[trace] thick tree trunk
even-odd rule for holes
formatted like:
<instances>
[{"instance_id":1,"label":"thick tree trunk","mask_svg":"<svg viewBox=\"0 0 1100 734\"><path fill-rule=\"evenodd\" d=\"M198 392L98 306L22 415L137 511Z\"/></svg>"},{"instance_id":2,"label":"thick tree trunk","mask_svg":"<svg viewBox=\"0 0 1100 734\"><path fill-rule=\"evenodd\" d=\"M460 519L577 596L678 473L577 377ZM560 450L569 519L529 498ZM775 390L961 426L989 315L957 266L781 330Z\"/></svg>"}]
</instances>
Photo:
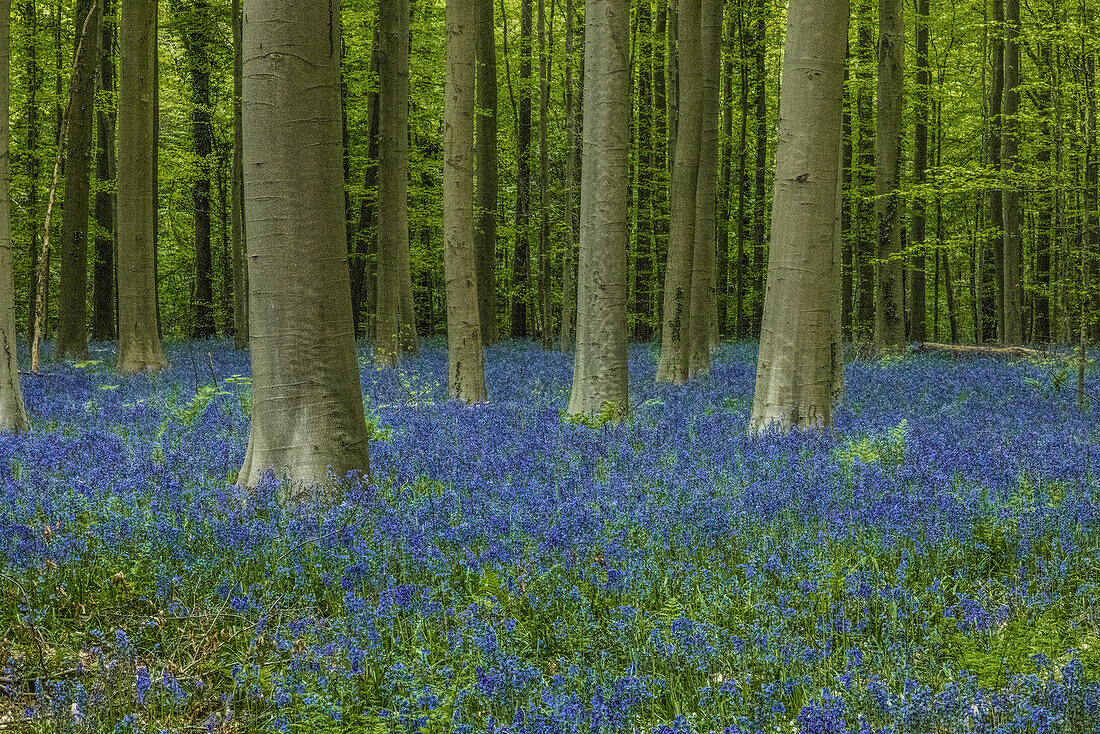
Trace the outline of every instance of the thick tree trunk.
<instances>
[{"instance_id":1,"label":"thick tree trunk","mask_svg":"<svg viewBox=\"0 0 1100 734\"><path fill-rule=\"evenodd\" d=\"M268 469L293 481L290 496L297 496L306 485L329 484L330 478L369 472L368 445L352 324L342 184L339 0L288 5L277 0L251 1L243 30L244 169L251 292L251 344L253 368L253 408L248 450L237 482L253 486Z\"/></svg>"},{"instance_id":2,"label":"thick tree trunk","mask_svg":"<svg viewBox=\"0 0 1100 734\"><path fill-rule=\"evenodd\" d=\"M95 259L93 267L93 297L92 338L96 340L108 340L116 338L115 257L115 204L114 183L116 176L116 114L113 106L98 112L96 175L99 185L95 199L95 216L98 226L95 242ZM111 0L104 0L101 32L98 88L104 94L114 99L116 93L114 45L116 18L113 14Z\"/></svg>"},{"instance_id":3,"label":"thick tree trunk","mask_svg":"<svg viewBox=\"0 0 1100 734\"><path fill-rule=\"evenodd\" d=\"M627 250L629 235L630 48L628 0L588 0L586 10L583 143L577 338L572 392L568 409L571 414L591 414L604 410L619 419L629 412L627 349Z\"/></svg>"},{"instance_id":4,"label":"thick tree trunk","mask_svg":"<svg viewBox=\"0 0 1100 734\"><path fill-rule=\"evenodd\" d=\"M713 328L716 320L716 304L714 288L715 262L717 167L719 153L720 75L723 3L719 0L702 0L700 12L701 69L700 80L700 140L697 184L690 310L691 332L688 350L689 376L710 372L710 354Z\"/></svg>"},{"instance_id":5,"label":"thick tree trunk","mask_svg":"<svg viewBox=\"0 0 1100 734\"><path fill-rule=\"evenodd\" d=\"M27 284L27 338L30 342L33 338L37 293L39 289L38 278L39 233L38 206L40 166L38 144L39 140L38 101L41 79L37 56L38 42L38 30L36 0L26 0L23 5L23 20L26 30L26 72L28 85L26 107L27 132L26 149L26 166L28 179L26 228L28 232L28 254L29 266Z\"/></svg>"},{"instance_id":6,"label":"thick tree trunk","mask_svg":"<svg viewBox=\"0 0 1100 734\"><path fill-rule=\"evenodd\" d=\"M483 344L489 345L497 341L496 306L496 254L498 187L497 115L498 105L497 70L493 0L476 0L474 30L477 108L476 125L476 200L474 241L477 278L480 331Z\"/></svg>"},{"instance_id":7,"label":"thick tree trunk","mask_svg":"<svg viewBox=\"0 0 1100 734\"><path fill-rule=\"evenodd\" d=\"M477 23L474 14L476 0L451 0L446 6L446 70L444 104L444 136L443 197L444 254L446 274L447 332L450 396L467 404L486 401L486 397L474 238L474 204L475 27Z\"/></svg>"},{"instance_id":8,"label":"thick tree trunk","mask_svg":"<svg viewBox=\"0 0 1100 734\"><path fill-rule=\"evenodd\" d=\"M858 192L854 227L856 268L857 272L856 315L853 327L853 336L858 340L869 340L873 336L875 313L875 295L874 291L876 246L875 223L875 159L874 96L873 82L875 53L873 31L873 7L870 0L859 0L856 85L858 90L856 102L859 131L859 140L857 148L858 172L855 177Z\"/></svg>"},{"instance_id":9,"label":"thick tree trunk","mask_svg":"<svg viewBox=\"0 0 1100 734\"><path fill-rule=\"evenodd\" d=\"M55 359L84 358L88 351L87 310L88 226L95 86L95 74L99 53L101 5L90 0L78 0L75 11L76 28L74 62L67 134L65 141L66 175L60 258L61 263L58 326Z\"/></svg>"},{"instance_id":10,"label":"thick tree trunk","mask_svg":"<svg viewBox=\"0 0 1100 734\"><path fill-rule=\"evenodd\" d=\"M210 41L205 31L209 9L208 0L191 0L187 5L189 22L183 38L189 69L191 92L191 127L198 174L193 186L195 266L196 279L193 300L193 315L192 336L196 338L211 337L215 332L213 301L213 267L211 247L211 173L210 158L212 151L210 64L208 57Z\"/></svg>"},{"instance_id":11,"label":"thick tree trunk","mask_svg":"<svg viewBox=\"0 0 1100 734\"><path fill-rule=\"evenodd\" d=\"M900 163L903 126L903 80L904 32L902 0L879 0L879 25L876 136L876 180L877 266L875 275L876 293L874 341L877 346L892 347L903 345L905 340L904 291L901 231Z\"/></svg>"},{"instance_id":12,"label":"thick tree trunk","mask_svg":"<svg viewBox=\"0 0 1100 734\"><path fill-rule=\"evenodd\" d=\"M751 424L755 430L831 424L834 403L843 392L843 357L840 329L840 256L839 230L843 92L843 74L849 12L848 0L792 0L788 16L780 104L780 118L767 289Z\"/></svg>"},{"instance_id":13,"label":"thick tree trunk","mask_svg":"<svg viewBox=\"0 0 1100 734\"><path fill-rule=\"evenodd\" d=\"M519 105L516 135L517 147L517 190L515 228L515 243L512 280L511 334L512 338L526 338L528 334L528 318L530 259L529 253L530 197L531 175L530 167L531 123L532 106L531 97L532 0L521 0L520 60L519 65Z\"/></svg>"},{"instance_id":14,"label":"thick tree trunk","mask_svg":"<svg viewBox=\"0 0 1100 734\"><path fill-rule=\"evenodd\" d=\"M915 19L916 27L916 79L917 89L915 110L914 149L914 179L917 186L923 186L927 181L928 153L928 128L930 89L930 75L928 61L929 27L929 0L917 0ZM910 284L911 288L909 341L924 341L926 337L926 284L925 274L926 262L925 249L927 222L926 217L927 203L923 193L918 193L913 202L912 227L912 246L916 248L911 260Z\"/></svg>"},{"instance_id":15,"label":"thick tree trunk","mask_svg":"<svg viewBox=\"0 0 1100 734\"><path fill-rule=\"evenodd\" d=\"M678 26L679 108L670 196L671 207L669 249L665 277L661 349L657 372L657 380L681 384L689 378L689 360L693 335L691 312L700 144L703 124L702 58L701 51L701 0L679 0L677 19Z\"/></svg>"},{"instance_id":16,"label":"thick tree trunk","mask_svg":"<svg viewBox=\"0 0 1100 734\"><path fill-rule=\"evenodd\" d=\"M21 392L17 360L15 302L10 212L10 144L9 111L10 86L9 82L10 62L10 0L0 0L0 431L7 433L28 431L29 425Z\"/></svg>"},{"instance_id":17,"label":"thick tree trunk","mask_svg":"<svg viewBox=\"0 0 1100 734\"><path fill-rule=\"evenodd\" d=\"M753 335L760 336L761 330L765 290L766 188L768 129L766 95L767 78L765 70L767 10L769 6L764 0L757 0L754 9L755 19L755 111L756 133L754 207L754 235L753 240L754 290Z\"/></svg>"},{"instance_id":18,"label":"thick tree trunk","mask_svg":"<svg viewBox=\"0 0 1100 734\"><path fill-rule=\"evenodd\" d=\"M379 68L380 102L380 129L378 208L379 219L376 359L382 366L395 366L401 354L418 352L413 305L407 208L408 164L409 0L394 0L379 5L380 43Z\"/></svg>"},{"instance_id":19,"label":"thick tree trunk","mask_svg":"<svg viewBox=\"0 0 1100 734\"><path fill-rule=\"evenodd\" d=\"M1020 51L1018 41L1020 22L1020 0L1006 0L1005 9L1003 142L1003 158L1010 180L1003 199L1004 223L1003 267L1004 279L1003 295L1004 309L1004 325L1003 340L1005 344L1014 345L1023 343L1023 322L1021 272L1022 253L1021 218L1019 199L1019 178L1023 168L1019 153L1020 124L1019 119Z\"/></svg>"},{"instance_id":20,"label":"thick tree trunk","mask_svg":"<svg viewBox=\"0 0 1100 734\"><path fill-rule=\"evenodd\" d=\"M641 342L651 339L653 328L653 278L654 264L653 241L653 193L656 181L655 158L653 151L653 114L652 59L653 33L650 0L642 0L637 7L638 30L635 42L635 55L637 59L638 102L637 143L637 198L635 214L634 322L633 337Z\"/></svg>"},{"instance_id":21,"label":"thick tree trunk","mask_svg":"<svg viewBox=\"0 0 1100 734\"><path fill-rule=\"evenodd\" d=\"M233 206L231 218L233 246L234 281L234 341L236 349L246 349L249 343L249 328L248 319L249 289L246 255L247 250L244 226L243 165L242 78L243 54L241 0L232 0L232 17L234 36L234 142L232 194Z\"/></svg>"},{"instance_id":22,"label":"thick tree trunk","mask_svg":"<svg viewBox=\"0 0 1100 734\"><path fill-rule=\"evenodd\" d=\"M123 373L157 371L167 365L159 333L156 276L156 245L157 219L154 172L157 150L155 107L157 1L153 0L127 0L121 7L120 36L119 148L118 179L118 254L119 342L118 370Z\"/></svg>"}]
</instances>

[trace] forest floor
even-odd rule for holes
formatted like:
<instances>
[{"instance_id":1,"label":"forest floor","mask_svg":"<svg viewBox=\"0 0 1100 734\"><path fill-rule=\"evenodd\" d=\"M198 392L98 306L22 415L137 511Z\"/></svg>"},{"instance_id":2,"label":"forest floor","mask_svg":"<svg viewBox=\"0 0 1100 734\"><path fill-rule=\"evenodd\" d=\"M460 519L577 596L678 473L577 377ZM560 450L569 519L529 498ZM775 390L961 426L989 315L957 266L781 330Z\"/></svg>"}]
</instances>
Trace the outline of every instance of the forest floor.
<instances>
[{"instance_id":1,"label":"forest floor","mask_svg":"<svg viewBox=\"0 0 1100 734\"><path fill-rule=\"evenodd\" d=\"M846 399L832 430L756 436L746 434L755 370L755 345L734 343L717 351L712 375L680 388L654 383L656 348L635 344L631 353L632 418L622 425L583 426L564 420L573 359L526 343L501 344L486 352L490 404L466 409L446 400L446 355L437 343L396 370L377 369L361 348L363 398L375 432L371 460L377 484L344 480L335 497L285 507L273 481L250 494L231 485L245 452L250 402L247 356L216 340L170 344L171 368L161 375L119 378L107 346L79 364L51 364L22 383L33 428L28 436L0 436L0 728L30 731L727 732L1093 732L1100 724L1100 405L1078 412L1071 386L1076 368L1056 357L1010 362L920 355L848 364ZM1088 391L1100 396L1100 373L1089 370Z\"/></svg>"}]
</instances>

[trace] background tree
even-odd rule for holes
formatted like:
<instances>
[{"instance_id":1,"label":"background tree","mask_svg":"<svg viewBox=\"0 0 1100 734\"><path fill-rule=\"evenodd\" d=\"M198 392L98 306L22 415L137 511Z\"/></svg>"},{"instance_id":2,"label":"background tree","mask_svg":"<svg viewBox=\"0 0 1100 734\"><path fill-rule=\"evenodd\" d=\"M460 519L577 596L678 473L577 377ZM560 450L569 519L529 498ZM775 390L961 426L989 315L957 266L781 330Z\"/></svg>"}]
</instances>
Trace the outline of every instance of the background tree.
<instances>
[{"instance_id":1,"label":"background tree","mask_svg":"<svg viewBox=\"0 0 1100 734\"><path fill-rule=\"evenodd\" d=\"M243 20L240 5L241 0L233 0L231 14L234 43L233 110L233 176L232 195L233 207L231 217L232 226L234 295L233 316L235 345L238 350L246 348L249 340L248 311L249 290L247 265L245 258L247 248L244 228L243 163L242 79L243 67Z\"/></svg>"},{"instance_id":2,"label":"background tree","mask_svg":"<svg viewBox=\"0 0 1100 734\"><path fill-rule=\"evenodd\" d=\"M493 0L476 0L474 34L475 43L477 112L476 123L476 223L474 235L481 336L484 344L493 344L497 338L496 309L496 258L498 187L497 115L498 101L496 48Z\"/></svg>"},{"instance_id":3,"label":"background tree","mask_svg":"<svg viewBox=\"0 0 1100 734\"><path fill-rule=\"evenodd\" d=\"M97 111L96 187L94 216L96 221L95 256L93 268L93 300L92 339L109 340L116 337L115 251L115 234L116 124L115 45L117 18L112 0L103 0L103 18L101 26L99 69L97 84L97 92L112 103Z\"/></svg>"},{"instance_id":4,"label":"background tree","mask_svg":"<svg viewBox=\"0 0 1100 734\"><path fill-rule=\"evenodd\" d=\"M251 1L243 26L244 175L246 226L249 235L250 321L253 392L253 408L247 453L237 482L253 486L267 469L291 479L296 492L311 484L328 484L330 477L369 472L368 443L352 324L343 199L339 0L288 5L277 0Z\"/></svg>"},{"instance_id":5,"label":"background tree","mask_svg":"<svg viewBox=\"0 0 1100 734\"><path fill-rule=\"evenodd\" d=\"M486 396L474 236L474 190L475 37L476 33L475 0L449 0L446 10L446 49L447 65L444 105L444 216L449 388L451 396L467 404L486 401Z\"/></svg>"},{"instance_id":6,"label":"background tree","mask_svg":"<svg viewBox=\"0 0 1100 734\"><path fill-rule=\"evenodd\" d=\"M22 432L30 428L22 397L17 361L15 305L10 210L10 130L9 126L10 70L10 0L0 0L0 106L0 199L0 432Z\"/></svg>"},{"instance_id":7,"label":"background tree","mask_svg":"<svg viewBox=\"0 0 1100 734\"><path fill-rule=\"evenodd\" d=\"M905 342L904 291L901 228L900 166L903 129L904 47L905 42L902 0L879 0L879 22L876 151L876 216L878 239L877 251L875 320L874 341L878 346L899 346Z\"/></svg>"},{"instance_id":8,"label":"background tree","mask_svg":"<svg viewBox=\"0 0 1100 734\"><path fill-rule=\"evenodd\" d=\"M833 407L843 390L843 358L840 336L840 251L839 234L841 150L844 64L849 12L848 0L792 0L789 10L781 87L779 140L777 145L772 234L762 330L751 424L755 430L831 424Z\"/></svg>"},{"instance_id":9,"label":"background tree","mask_svg":"<svg viewBox=\"0 0 1100 734\"><path fill-rule=\"evenodd\" d=\"M102 8L97 0L77 0L74 21L77 26L75 38L74 63L65 149L66 172L61 244L61 277L57 341L55 347L55 358L84 358L88 349L87 319L88 245L88 208L90 188L92 138L96 72Z\"/></svg>"},{"instance_id":10,"label":"background tree","mask_svg":"<svg viewBox=\"0 0 1100 734\"><path fill-rule=\"evenodd\" d=\"M588 0L585 12L585 45L583 145L581 195L577 336L572 389L568 409L571 414L591 414L604 410L619 419L629 411L627 351L627 267L629 182L630 56L628 0Z\"/></svg>"},{"instance_id":11,"label":"background tree","mask_svg":"<svg viewBox=\"0 0 1100 734\"><path fill-rule=\"evenodd\" d=\"M1019 0L1005 0L1003 136L1003 160L1010 177L1003 196L1004 226L1003 265L1003 297L1004 324L1003 341L1007 344L1018 344L1023 342L1023 311L1021 301L1021 269L1022 247L1018 176L1022 169L1019 153L1020 52L1018 38L1020 26Z\"/></svg>"}]
</instances>

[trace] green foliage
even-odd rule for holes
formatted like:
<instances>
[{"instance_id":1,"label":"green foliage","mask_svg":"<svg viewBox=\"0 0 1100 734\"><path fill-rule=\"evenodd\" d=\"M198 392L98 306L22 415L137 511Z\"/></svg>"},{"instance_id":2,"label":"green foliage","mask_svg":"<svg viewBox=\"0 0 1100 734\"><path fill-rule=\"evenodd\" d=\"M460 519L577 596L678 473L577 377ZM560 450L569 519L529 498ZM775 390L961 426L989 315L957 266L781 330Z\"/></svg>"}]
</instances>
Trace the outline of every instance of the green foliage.
<instances>
[{"instance_id":1,"label":"green foliage","mask_svg":"<svg viewBox=\"0 0 1100 734\"><path fill-rule=\"evenodd\" d=\"M582 413L570 413L564 409L561 413L561 419L569 425L580 426L585 426L592 429L599 429L606 425L618 423L622 418L621 406L613 401L605 401L597 412L592 414Z\"/></svg>"},{"instance_id":2,"label":"green foliage","mask_svg":"<svg viewBox=\"0 0 1100 734\"><path fill-rule=\"evenodd\" d=\"M885 467L896 468L904 463L906 455L906 443L908 431L908 420L903 420L898 424L890 428L882 435L873 435L847 439L834 451L835 459L843 466L849 468L857 461L866 464L878 464Z\"/></svg>"}]
</instances>

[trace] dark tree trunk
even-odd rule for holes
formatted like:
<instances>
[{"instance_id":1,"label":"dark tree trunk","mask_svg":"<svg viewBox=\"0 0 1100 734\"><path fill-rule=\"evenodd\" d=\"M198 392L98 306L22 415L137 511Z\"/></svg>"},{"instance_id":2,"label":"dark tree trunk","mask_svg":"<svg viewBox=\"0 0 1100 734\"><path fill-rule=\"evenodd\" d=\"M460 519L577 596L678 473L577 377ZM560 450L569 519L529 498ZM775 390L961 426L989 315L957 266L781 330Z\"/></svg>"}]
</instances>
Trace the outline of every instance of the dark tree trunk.
<instances>
[{"instance_id":1,"label":"dark tree trunk","mask_svg":"<svg viewBox=\"0 0 1100 734\"><path fill-rule=\"evenodd\" d=\"M650 0L641 0L637 6L638 31L635 42L635 52L638 70L638 120L636 128L638 156L635 259L634 286L634 337L640 341L648 341L652 334L653 303L652 299L653 249L652 193L655 185L655 157L652 150L653 98L651 75L653 38Z\"/></svg>"},{"instance_id":2,"label":"dark tree trunk","mask_svg":"<svg viewBox=\"0 0 1100 734\"><path fill-rule=\"evenodd\" d=\"M477 111L476 116L476 199L474 241L481 339L486 346L497 341L496 307L496 238L498 194L497 110L498 106L497 71L494 13L492 0L476 0L475 42Z\"/></svg>"},{"instance_id":3,"label":"dark tree trunk","mask_svg":"<svg viewBox=\"0 0 1100 734\"><path fill-rule=\"evenodd\" d=\"M915 116L914 176L917 186L923 186L927 180L928 152L928 121L929 115L930 77L928 59L929 33L929 0L917 0L916 13L916 46L917 90ZM910 321L909 340L920 342L926 341L926 326L925 279L926 199L920 193L913 199L912 244L916 249L911 261L911 274Z\"/></svg>"},{"instance_id":4,"label":"dark tree trunk","mask_svg":"<svg viewBox=\"0 0 1100 734\"><path fill-rule=\"evenodd\" d=\"M754 36L755 46L755 109L756 131L753 253L755 286L754 297L753 335L759 338L764 305L765 245L767 208L766 203L766 189L768 129L766 95L767 78L765 68L766 44L766 15L768 6L764 0L757 0L754 10L756 25Z\"/></svg>"},{"instance_id":5,"label":"dark tree trunk","mask_svg":"<svg viewBox=\"0 0 1100 734\"><path fill-rule=\"evenodd\" d=\"M513 338L526 338L528 334L529 269L529 256L530 187L531 183L530 156L532 108L530 86L532 70L531 56L532 46L532 0L522 0L519 75L519 102L518 125L516 133L517 147L517 167L516 238L513 265L513 300L511 314L511 334Z\"/></svg>"},{"instance_id":6,"label":"dark tree trunk","mask_svg":"<svg viewBox=\"0 0 1100 734\"><path fill-rule=\"evenodd\" d=\"M859 125L857 188L858 194L854 228L856 236L855 249L858 275L856 317L853 326L853 337L862 340L869 339L872 335L874 319L874 263L876 238L874 228L874 192L875 146L873 107L874 101L873 76L874 60L873 11L869 0L860 0L858 34L857 112Z\"/></svg>"},{"instance_id":7,"label":"dark tree trunk","mask_svg":"<svg viewBox=\"0 0 1100 734\"><path fill-rule=\"evenodd\" d=\"M195 262L196 276L193 304L194 320L192 334L194 338L207 338L214 334L211 237L211 203L210 158L212 151L210 64L208 56L210 41L205 30L208 20L205 16L209 13L208 0L194 0L186 5L188 28L183 40L188 63L191 89L191 124L194 149L198 165L198 176L193 185Z\"/></svg>"},{"instance_id":8,"label":"dark tree trunk","mask_svg":"<svg viewBox=\"0 0 1100 734\"><path fill-rule=\"evenodd\" d=\"M26 162L28 185L27 219L29 267L27 289L27 337L29 342L33 338L36 294L39 289L37 276L39 248L38 234L40 230L38 205L40 166L38 145L39 141L38 103L37 97L41 84L37 55L37 42L38 30L36 0L27 0L23 5L23 19L27 35L26 56L26 68L28 91L26 110L27 127Z\"/></svg>"}]
</instances>

